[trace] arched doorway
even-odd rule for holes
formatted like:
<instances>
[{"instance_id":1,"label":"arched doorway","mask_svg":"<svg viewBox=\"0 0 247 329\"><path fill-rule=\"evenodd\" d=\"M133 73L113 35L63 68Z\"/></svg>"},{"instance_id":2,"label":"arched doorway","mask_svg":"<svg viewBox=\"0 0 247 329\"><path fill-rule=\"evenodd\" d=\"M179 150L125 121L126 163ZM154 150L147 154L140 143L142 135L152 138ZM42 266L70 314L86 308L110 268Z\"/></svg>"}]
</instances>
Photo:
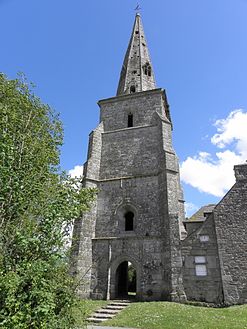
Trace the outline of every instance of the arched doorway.
<instances>
[{"instance_id":1,"label":"arched doorway","mask_svg":"<svg viewBox=\"0 0 247 329\"><path fill-rule=\"evenodd\" d=\"M135 298L136 294L136 271L132 263L127 261L123 261L118 267L116 271L116 297L119 298Z\"/></svg>"}]
</instances>

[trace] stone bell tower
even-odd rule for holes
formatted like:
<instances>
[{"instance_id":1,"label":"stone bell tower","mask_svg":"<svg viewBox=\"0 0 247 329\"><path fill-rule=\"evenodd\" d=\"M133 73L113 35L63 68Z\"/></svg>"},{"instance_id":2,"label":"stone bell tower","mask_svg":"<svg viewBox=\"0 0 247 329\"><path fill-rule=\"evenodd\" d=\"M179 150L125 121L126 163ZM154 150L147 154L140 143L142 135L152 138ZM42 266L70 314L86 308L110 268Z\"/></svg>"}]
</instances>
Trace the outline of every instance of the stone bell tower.
<instances>
[{"instance_id":1,"label":"stone bell tower","mask_svg":"<svg viewBox=\"0 0 247 329\"><path fill-rule=\"evenodd\" d=\"M180 184L178 160L172 145L172 124L165 90L156 87L153 69L143 28L140 15L137 13L129 44L124 60L117 92L117 96L99 101L100 113L100 124L89 136L88 156L84 168L84 187L97 187L98 194L91 211L75 222L73 237L73 272L80 280L78 291L81 296L99 299L128 297L128 270L130 263L136 276L132 288L138 300L170 300L179 301L185 298L182 284L180 240L185 233L182 222L184 218L183 193Z\"/></svg>"}]
</instances>

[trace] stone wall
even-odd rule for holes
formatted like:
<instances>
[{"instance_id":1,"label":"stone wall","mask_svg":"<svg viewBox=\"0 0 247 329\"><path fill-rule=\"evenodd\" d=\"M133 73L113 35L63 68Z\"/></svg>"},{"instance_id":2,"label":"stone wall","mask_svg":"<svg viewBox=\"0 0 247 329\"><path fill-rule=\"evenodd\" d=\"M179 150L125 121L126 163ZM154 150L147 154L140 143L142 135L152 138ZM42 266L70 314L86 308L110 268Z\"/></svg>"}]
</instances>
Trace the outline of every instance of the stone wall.
<instances>
[{"instance_id":1,"label":"stone wall","mask_svg":"<svg viewBox=\"0 0 247 329\"><path fill-rule=\"evenodd\" d=\"M156 176L149 176L144 177L114 180L100 183L97 206L97 221L95 229L95 237L118 237L122 234L142 236L149 235L162 235L164 224L164 219L160 215L160 209L162 206L157 203L159 190L158 179ZM134 232L125 232L123 228L123 222L124 220L122 210L125 207L130 207L135 214L134 221Z\"/></svg>"},{"instance_id":2,"label":"stone wall","mask_svg":"<svg viewBox=\"0 0 247 329\"><path fill-rule=\"evenodd\" d=\"M201 223L201 227L189 235L186 239L182 241L183 272L183 280L185 292L188 300L195 300L219 304L223 301L221 276L217 246L213 216L209 216L205 222ZM205 257L206 275L200 276L196 275L196 266L195 257L200 256ZM203 236L208 237L208 241L201 241Z\"/></svg>"},{"instance_id":3,"label":"stone wall","mask_svg":"<svg viewBox=\"0 0 247 329\"><path fill-rule=\"evenodd\" d=\"M100 179L107 179L117 177L121 177L143 175L157 173L159 169L160 150L160 146L158 142L158 130L156 126L147 126L143 127L136 127L104 133L102 140L103 144L102 153L101 170Z\"/></svg>"},{"instance_id":4,"label":"stone wall","mask_svg":"<svg viewBox=\"0 0 247 329\"><path fill-rule=\"evenodd\" d=\"M247 228L247 164L235 166L236 183L216 207L214 213L216 231L222 276L224 299L225 303L229 304L246 303L247 299L247 233L246 226Z\"/></svg>"},{"instance_id":5,"label":"stone wall","mask_svg":"<svg viewBox=\"0 0 247 329\"><path fill-rule=\"evenodd\" d=\"M112 238L95 238L93 241L93 253L94 255L93 276L98 279L93 283L91 297L97 299L106 299L107 295L107 289L109 289L110 298L116 298L116 271L119 265L124 261L131 262L135 269L137 274L137 298L140 300L159 300L166 299L170 291L166 291L167 287L164 283L164 277L163 264L164 254L162 253L163 247L163 242L161 238L147 237L129 236L116 239ZM110 269L110 279L108 282L109 271ZM111 247L111 257L109 252Z\"/></svg>"},{"instance_id":6,"label":"stone wall","mask_svg":"<svg viewBox=\"0 0 247 329\"><path fill-rule=\"evenodd\" d=\"M101 109L101 122L97 129L90 135L89 142L88 159L85 165L84 178L84 186L97 186L99 192L95 204L90 212L84 215L83 219L76 222L74 236L79 241L75 245L77 252L75 271L79 276L83 276L83 283L80 288L81 295L94 298L116 298L116 271L121 262L131 262L137 271L137 297L142 300L159 300L164 299L180 301L184 299L182 280L182 263L179 233L180 220L183 216L181 185L180 187L178 160L172 147L171 134L171 123L166 116L169 111L164 92L160 89L135 94L120 96L99 102ZM134 214L133 230L126 230L125 223L125 215L129 210ZM133 114L133 127L128 127L128 113Z\"/></svg>"},{"instance_id":7,"label":"stone wall","mask_svg":"<svg viewBox=\"0 0 247 329\"><path fill-rule=\"evenodd\" d=\"M70 269L73 276L75 276L78 282L78 295L83 298L88 298L90 297L92 266L92 239L95 234L95 228L97 209L97 198L91 206L91 210L84 214L83 217L75 220L73 230L72 246L71 269ZM102 142L103 122L89 135L88 156L87 161L84 165L84 173L83 186L87 188L98 188L98 183L100 166Z\"/></svg>"},{"instance_id":8,"label":"stone wall","mask_svg":"<svg viewBox=\"0 0 247 329\"><path fill-rule=\"evenodd\" d=\"M104 126L105 132L123 129L127 128L128 116L131 112L133 115L133 126L136 127L140 126L151 125L153 114L157 112L166 117L165 110L166 105L163 100L164 94L162 89L155 89L144 92L141 92L133 94L120 96L104 100L99 101L99 105L101 110L100 115L100 121L104 122Z\"/></svg>"},{"instance_id":9,"label":"stone wall","mask_svg":"<svg viewBox=\"0 0 247 329\"><path fill-rule=\"evenodd\" d=\"M171 279L171 269L174 265L171 260L170 231L169 217L167 208L166 185L162 185L163 179L161 176L151 175L153 176L146 176L102 181L99 186L99 190L97 206L97 221L95 229L95 238L93 242L94 275L98 284L94 288L92 298L105 298L107 294L106 288L108 284L108 269L111 269L111 284L110 293L111 297L115 297L115 278L117 266L125 259L135 264L138 275L137 286L137 295L139 299L152 300L169 299L172 290ZM124 215L125 209L131 209L135 215L134 218L134 230L129 232L124 230ZM109 244L111 244L112 255L110 261L109 256ZM179 231L177 226L175 233L179 239ZM178 281L173 283L178 286Z\"/></svg>"},{"instance_id":10,"label":"stone wall","mask_svg":"<svg viewBox=\"0 0 247 329\"><path fill-rule=\"evenodd\" d=\"M73 230L72 247L71 270L72 275L76 278L78 285L78 295L82 298L90 298L90 293L92 266L92 238L95 233L96 214L97 204L97 199L92 205L91 210L83 215L83 217L75 220ZM92 188L97 188L97 184L88 181L84 186Z\"/></svg>"}]
</instances>

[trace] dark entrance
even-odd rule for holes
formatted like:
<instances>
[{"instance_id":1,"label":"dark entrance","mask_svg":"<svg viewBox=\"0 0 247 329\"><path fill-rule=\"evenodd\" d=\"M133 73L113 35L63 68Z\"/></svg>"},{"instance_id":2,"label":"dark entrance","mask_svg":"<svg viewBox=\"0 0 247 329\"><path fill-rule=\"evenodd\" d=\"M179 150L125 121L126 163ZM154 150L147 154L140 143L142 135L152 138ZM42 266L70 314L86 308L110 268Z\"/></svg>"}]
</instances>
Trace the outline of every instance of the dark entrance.
<instances>
[{"instance_id":1,"label":"dark entrance","mask_svg":"<svg viewBox=\"0 0 247 329\"><path fill-rule=\"evenodd\" d=\"M116 273L116 297L121 298L129 298L133 297L134 298L136 294L136 271L132 264L127 261L123 261L118 267Z\"/></svg>"}]
</instances>

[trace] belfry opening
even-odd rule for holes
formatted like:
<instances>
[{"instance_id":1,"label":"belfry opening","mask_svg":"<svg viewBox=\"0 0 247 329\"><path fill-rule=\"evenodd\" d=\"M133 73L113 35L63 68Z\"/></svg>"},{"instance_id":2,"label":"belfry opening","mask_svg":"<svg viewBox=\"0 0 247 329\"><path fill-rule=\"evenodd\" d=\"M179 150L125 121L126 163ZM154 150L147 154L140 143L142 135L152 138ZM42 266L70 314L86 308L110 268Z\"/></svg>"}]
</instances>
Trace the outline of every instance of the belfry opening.
<instances>
[{"instance_id":1,"label":"belfry opening","mask_svg":"<svg viewBox=\"0 0 247 329\"><path fill-rule=\"evenodd\" d=\"M130 211L129 211L124 215L125 219L125 231L133 231L134 227L134 213Z\"/></svg>"},{"instance_id":2,"label":"belfry opening","mask_svg":"<svg viewBox=\"0 0 247 329\"><path fill-rule=\"evenodd\" d=\"M126 298L130 299L131 298L135 298L136 294L136 272L135 268L131 262L125 261L118 266L118 267L116 271L116 297L119 298Z\"/></svg>"}]
</instances>

